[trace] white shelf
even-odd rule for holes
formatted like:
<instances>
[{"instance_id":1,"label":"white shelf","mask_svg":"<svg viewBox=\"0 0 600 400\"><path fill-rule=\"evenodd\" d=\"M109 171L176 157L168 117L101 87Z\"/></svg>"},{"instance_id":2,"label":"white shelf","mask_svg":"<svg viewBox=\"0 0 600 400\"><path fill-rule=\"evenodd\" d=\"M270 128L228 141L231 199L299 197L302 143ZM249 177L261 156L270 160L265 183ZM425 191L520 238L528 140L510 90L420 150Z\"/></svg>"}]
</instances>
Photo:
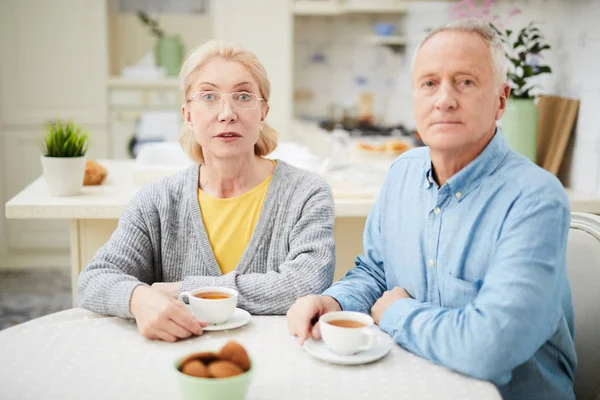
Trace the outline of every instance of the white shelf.
<instances>
[{"instance_id":1,"label":"white shelf","mask_svg":"<svg viewBox=\"0 0 600 400\"><path fill-rule=\"evenodd\" d=\"M338 3L334 1L318 1L302 0L294 2L294 15L309 16L332 16L348 14L369 13L401 14L407 12L410 2L406 1L399 2L389 1L353 1L346 3Z\"/></svg>"},{"instance_id":2,"label":"white shelf","mask_svg":"<svg viewBox=\"0 0 600 400\"><path fill-rule=\"evenodd\" d=\"M337 15L341 14L341 10L340 6L332 2L328 1L294 1L294 14L302 16L302 15L311 16L330 16Z\"/></svg>"},{"instance_id":3,"label":"white shelf","mask_svg":"<svg viewBox=\"0 0 600 400\"><path fill-rule=\"evenodd\" d=\"M109 77L107 84L109 88L116 89L133 89L131 88L140 89L179 89L180 85L180 80L176 77L150 78L137 78L115 77Z\"/></svg>"},{"instance_id":4,"label":"white shelf","mask_svg":"<svg viewBox=\"0 0 600 400\"><path fill-rule=\"evenodd\" d=\"M343 8L346 13L389 13L398 14L405 13L409 10L410 2L408 1L381 1L372 0L368 1L352 1L345 4Z\"/></svg>"},{"instance_id":5,"label":"white shelf","mask_svg":"<svg viewBox=\"0 0 600 400\"><path fill-rule=\"evenodd\" d=\"M404 46L407 42L405 37L401 36L394 35L390 36L380 36L374 35L367 38L368 43L373 44L379 45L398 46Z\"/></svg>"}]
</instances>

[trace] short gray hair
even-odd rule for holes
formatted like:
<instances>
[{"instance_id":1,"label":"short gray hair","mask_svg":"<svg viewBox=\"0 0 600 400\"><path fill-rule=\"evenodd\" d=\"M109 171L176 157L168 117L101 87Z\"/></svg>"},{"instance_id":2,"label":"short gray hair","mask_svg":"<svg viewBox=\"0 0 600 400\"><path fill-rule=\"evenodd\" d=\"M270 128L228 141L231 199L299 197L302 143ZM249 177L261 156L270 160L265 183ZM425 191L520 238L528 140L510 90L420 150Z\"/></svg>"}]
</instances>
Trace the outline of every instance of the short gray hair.
<instances>
[{"instance_id":1,"label":"short gray hair","mask_svg":"<svg viewBox=\"0 0 600 400\"><path fill-rule=\"evenodd\" d=\"M507 61L502 41L499 35L489 22L481 19L472 18L454 21L444 25L430 32L421 42L415 51L412 62L413 67L418 52L427 41L438 33L445 32L457 32L474 33L480 36L489 45L492 63L492 67L494 71L495 75L494 79L497 87L507 81Z\"/></svg>"}]
</instances>

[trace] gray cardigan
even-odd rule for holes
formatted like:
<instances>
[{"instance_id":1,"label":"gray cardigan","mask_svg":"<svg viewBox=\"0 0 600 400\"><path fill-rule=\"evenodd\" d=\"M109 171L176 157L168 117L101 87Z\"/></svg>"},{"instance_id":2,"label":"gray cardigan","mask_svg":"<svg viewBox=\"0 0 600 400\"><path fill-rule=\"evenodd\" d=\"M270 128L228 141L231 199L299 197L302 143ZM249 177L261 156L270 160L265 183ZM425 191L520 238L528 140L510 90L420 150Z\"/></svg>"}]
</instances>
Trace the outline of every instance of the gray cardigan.
<instances>
[{"instance_id":1,"label":"gray cardigan","mask_svg":"<svg viewBox=\"0 0 600 400\"><path fill-rule=\"evenodd\" d=\"M223 275L217 263L208 238L200 211L197 194L199 166L194 165L183 171L150 184L140 189L120 219L116 231L79 275L76 302L77 306L103 314L132 318L129 308L130 299L133 289L140 284L182 281L181 292L205 286L218 286L236 289L239 293L238 306L254 314L284 314L297 298L311 293L318 294L331 285L334 271L334 210L332 193L326 182L316 174L295 167L278 160L258 221L250 241L235 270Z\"/></svg>"}]
</instances>

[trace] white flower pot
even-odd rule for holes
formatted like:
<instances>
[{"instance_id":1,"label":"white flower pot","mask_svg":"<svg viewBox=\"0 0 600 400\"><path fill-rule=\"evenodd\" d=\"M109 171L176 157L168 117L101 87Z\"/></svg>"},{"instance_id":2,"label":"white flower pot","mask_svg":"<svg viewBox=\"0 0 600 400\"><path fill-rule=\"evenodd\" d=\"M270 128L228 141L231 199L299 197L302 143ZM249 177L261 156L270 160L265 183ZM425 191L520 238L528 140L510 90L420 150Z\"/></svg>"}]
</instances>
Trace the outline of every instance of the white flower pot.
<instances>
[{"instance_id":1,"label":"white flower pot","mask_svg":"<svg viewBox=\"0 0 600 400\"><path fill-rule=\"evenodd\" d=\"M47 157L41 154L41 161L43 170L43 174L48 186L49 193L54 196L70 196L80 193L83 183L85 171L86 157Z\"/></svg>"}]
</instances>

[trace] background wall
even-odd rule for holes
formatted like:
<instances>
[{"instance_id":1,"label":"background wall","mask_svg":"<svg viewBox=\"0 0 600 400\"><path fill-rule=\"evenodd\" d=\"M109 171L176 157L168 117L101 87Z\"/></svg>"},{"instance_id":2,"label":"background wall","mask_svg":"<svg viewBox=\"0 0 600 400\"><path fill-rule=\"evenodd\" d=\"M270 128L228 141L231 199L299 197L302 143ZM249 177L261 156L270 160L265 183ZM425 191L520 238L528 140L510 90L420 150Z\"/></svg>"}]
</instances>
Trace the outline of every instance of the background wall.
<instances>
[{"instance_id":1,"label":"background wall","mask_svg":"<svg viewBox=\"0 0 600 400\"><path fill-rule=\"evenodd\" d=\"M373 32L374 17L361 16L341 18L306 17L296 18L295 35L294 82L297 98L306 99L295 102L295 116L322 117L327 115L329 105L333 103L351 104L357 102L359 90L368 87L375 91L375 113L381 122L392 124L401 123L410 128L414 128L410 78L411 74L410 65L414 50L427 31L448 21L450 8L456 3L434 1L430 2L413 2L408 13L395 19L399 32L407 38L406 51L396 54L386 47L376 47L361 42L361 38ZM515 6L523 12L507 20L506 28L519 29L532 20L536 22L552 46L545 61L555 70L552 74L540 77L539 82L547 94L577 98L581 100L576 132L567 155L566 167L561 172L562 180L579 192L600 196L600 115L600 76L597 71L600 61L600 0L496 0L491 11L505 18Z\"/></svg>"}]
</instances>

